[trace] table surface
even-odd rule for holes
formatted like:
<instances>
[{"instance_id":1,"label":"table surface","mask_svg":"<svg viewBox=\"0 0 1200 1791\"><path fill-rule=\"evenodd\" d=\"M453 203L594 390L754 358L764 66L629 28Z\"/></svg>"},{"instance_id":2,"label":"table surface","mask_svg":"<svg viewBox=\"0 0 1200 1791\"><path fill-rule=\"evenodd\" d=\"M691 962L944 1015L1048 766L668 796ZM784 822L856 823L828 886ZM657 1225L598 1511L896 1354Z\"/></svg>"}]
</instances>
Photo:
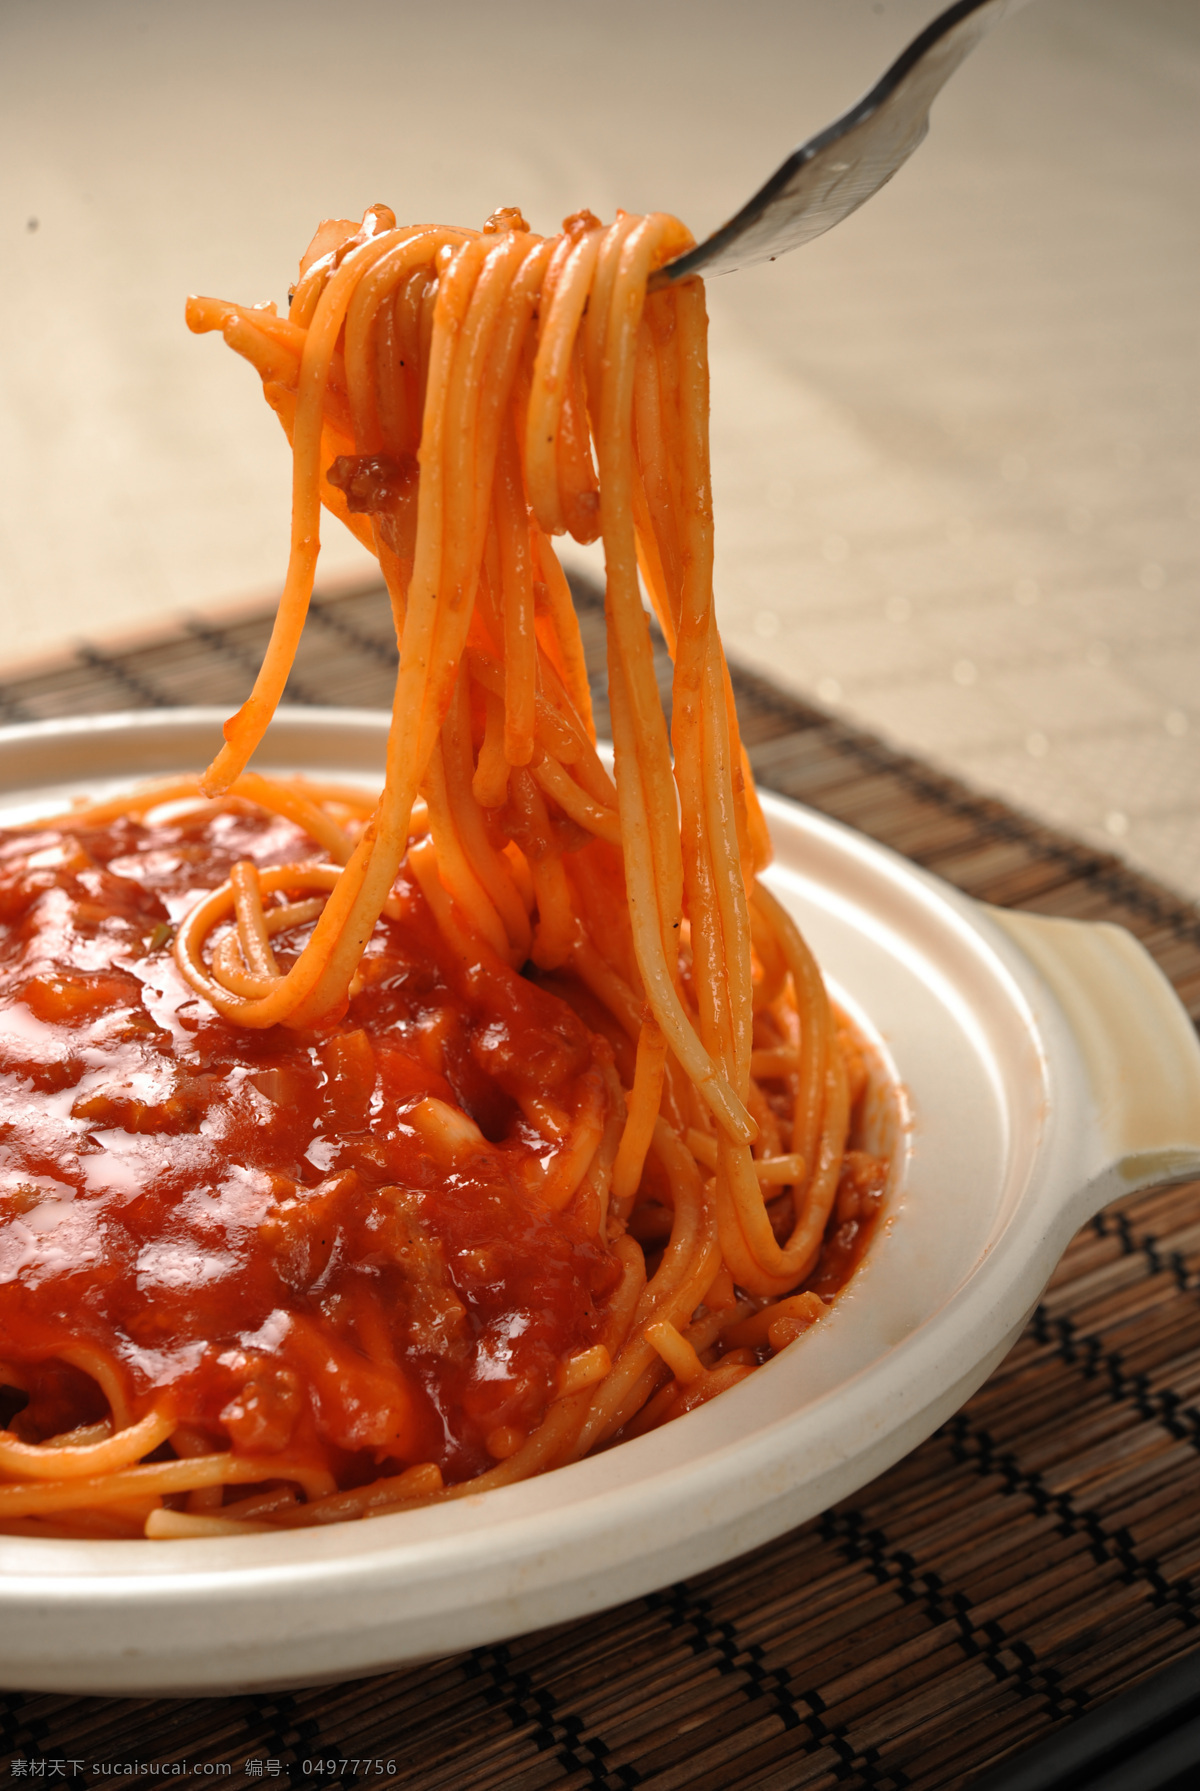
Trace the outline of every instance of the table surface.
<instances>
[{"instance_id":1,"label":"table surface","mask_svg":"<svg viewBox=\"0 0 1200 1791\"><path fill-rule=\"evenodd\" d=\"M1041 0L1000 24L936 102L931 135L909 167L861 213L798 255L711 285L720 612L728 641L744 663L1027 811L1119 853L1180 891L1200 896L1200 482L1196 430L1200 11L1191 0ZM442 0L436 8L341 0L336 37L316 0L164 6L144 0L12 0L0 9L0 405L0 647L6 660L278 586L287 547L286 449L246 367L181 325L187 290L278 301L317 219L386 198L404 215L479 222L495 204L519 201L540 230L586 202L599 214L663 205L706 232L736 206L795 142L837 115L937 9L929 0L611 0L599 9L547 0ZM359 550L329 527L328 570L351 573Z\"/></svg>"},{"instance_id":2,"label":"table surface","mask_svg":"<svg viewBox=\"0 0 1200 1791\"><path fill-rule=\"evenodd\" d=\"M231 1791L274 1777L299 1788L361 1785L349 1761L382 1761L371 1782L412 1791L622 1791L819 1791L843 1783L878 1791L948 1791L1194 1647L1200 1614L1200 1183L1136 1196L1109 1209L1077 1236L1018 1346L967 1407L896 1468L824 1516L730 1565L588 1620L440 1662L334 1688L274 1696L154 1703L0 1693L0 1772L95 1778L115 1764L228 1766ZM872 834L979 898L1051 914L1120 921L1140 937L1200 1019L1200 922L1191 906L1112 857L1033 823L743 670L734 679L745 738L760 781ZM193 701L237 704L269 633L269 615L252 612L115 646L85 648L0 687L5 712L32 718ZM386 594L372 587L315 604L288 696L383 707L394 683L395 652ZM580 586L579 602L600 727L606 726L599 593Z\"/></svg>"}]
</instances>

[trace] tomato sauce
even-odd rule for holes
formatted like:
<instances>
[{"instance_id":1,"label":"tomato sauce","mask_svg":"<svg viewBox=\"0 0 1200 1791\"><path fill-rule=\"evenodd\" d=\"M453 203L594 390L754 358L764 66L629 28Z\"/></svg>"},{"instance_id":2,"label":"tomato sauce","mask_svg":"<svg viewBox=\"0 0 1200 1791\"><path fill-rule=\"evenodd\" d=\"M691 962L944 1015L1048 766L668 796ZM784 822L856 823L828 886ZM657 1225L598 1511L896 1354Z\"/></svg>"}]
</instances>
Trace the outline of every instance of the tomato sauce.
<instances>
[{"instance_id":1,"label":"tomato sauce","mask_svg":"<svg viewBox=\"0 0 1200 1791\"><path fill-rule=\"evenodd\" d=\"M233 808L149 826L130 819L99 829L0 833L0 1360L19 1372L31 1397L12 1428L33 1442L98 1416L95 1362L106 1363L136 1418L167 1391L179 1418L212 1447L314 1457L348 1487L417 1461L435 1461L451 1483L492 1465L497 1438L529 1434L555 1398L562 1359L595 1342L618 1271L579 1211L551 1213L536 1190L556 1146L530 1109L537 1096L573 1111L584 1079L600 1075L608 1049L559 997L500 967L465 974L445 946L415 882L399 884L404 917L376 928L347 1015L327 1032L245 1031L226 1024L181 979L170 952L175 926L200 892L223 881L239 858L269 866L311 856L311 844L289 822ZM433 1118L461 1108L474 1123L457 1142Z\"/></svg>"}]
</instances>

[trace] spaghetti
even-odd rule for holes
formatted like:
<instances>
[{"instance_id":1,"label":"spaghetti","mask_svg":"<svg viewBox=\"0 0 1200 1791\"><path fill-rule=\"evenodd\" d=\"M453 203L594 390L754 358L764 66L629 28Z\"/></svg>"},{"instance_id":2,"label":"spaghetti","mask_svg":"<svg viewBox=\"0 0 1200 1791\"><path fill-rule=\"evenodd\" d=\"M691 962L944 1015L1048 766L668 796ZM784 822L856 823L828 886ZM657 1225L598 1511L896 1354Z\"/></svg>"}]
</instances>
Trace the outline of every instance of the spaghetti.
<instances>
[{"instance_id":1,"label":"spaghetti","mask_svg":"<svg viewBox=\"0 0 1200 1791\"><path fill-rule=\"evenodd\" d=\"M517 1480L655 1427L736 1384L819 1319L868 1239L887 1165L850 1145L866 1069L793 922L758 878L770 848L741 741L713 609L705 306L699 281L654 291L650 276L691 241L672 218L576 215L550 240L503 210L480 231L398 227L379 205L362 220L323 223L303 260L289 311L189 299L192 330L216 330L254 365L294 449L292 555L271 641L254 686L210 769L3 836L0 861L3 1172L0 1191L0 1529L35 1534L207 1536L363 1517ZM283 692L312 591L324 505L377 555L392 600L400 659L382 794L264 778L247 768ZM579 630L553 536L604 542L613 774L597 752ZM643 583L674 661L670 723L658 694Z\"/></svg>"}]
</instances>

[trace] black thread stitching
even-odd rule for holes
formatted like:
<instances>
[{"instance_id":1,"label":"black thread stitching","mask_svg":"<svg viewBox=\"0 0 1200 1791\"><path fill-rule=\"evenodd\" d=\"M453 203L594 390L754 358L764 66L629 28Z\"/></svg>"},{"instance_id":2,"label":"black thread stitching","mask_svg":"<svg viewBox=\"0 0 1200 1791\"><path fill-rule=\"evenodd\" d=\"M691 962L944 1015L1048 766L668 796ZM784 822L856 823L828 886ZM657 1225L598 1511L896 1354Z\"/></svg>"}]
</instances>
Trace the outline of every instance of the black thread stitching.
<instances>
[{"instance_id":1,"label":"black thread stitching","mask_svg":"<svg viewBox=\"0 0 1200 1791\"><path fill-rule=\"evenodd\" d=\"M1129 1217L1121 1211L1101 1211L1091 1222L1091 1228L1100 1237L1116 1237L1120 1244L1123 1255L1142 1255L1147 1259L1152 1275L1169 1271L1179 1292L1190 1293L1200 1284L1200 1277L1189 1270L1182 1252L1178 1250L1163 1251L1160 1240L1156 1235L1148 1233L1138 1240Z\"/></svg>"},{"instance_id":2,"label":"black thread stitching","mask_svg":"<svg viewBox=\"0 0 1200 1791\"><path fill-rule=\"evenodd\" d=\"M15 1755L32 1748L40 1754L50 1736L50 1724L45 1720L24 1718L27 1693L5 1693L0 1702L0 1738L6 1751Z\"/></svg>"},{"instance_id":3,"label":"black thread stitching","mask_svg":"<svg viewBox=\"0 0 1200 1791\"><path fill-rule=\"evenodd\" d=\"M260 655L227 635L224 630L213 626L196 617L188 617L183 625L192 637L229 660L252 677L257 677L261 662ZM320 706L320 700L290 673L283 693L285 700L309 706Z\"/></svg>"},{"instance_id":4,"label":"black thread stitching","mask_svg":"<svg viewBox=\"0 0 1200 1791\"><path fill-rule=\"evenodd\" d=\"M58 1721L58 1709L48 1717L21 1722L19 1718L25 1702L37 1693L0 1693L0 1755L7 1753L15 1759L48 1760L68 1756L70 1747L86 1750L86 1758L93 1761L111 1759L103 1750L114 1746L121 1750L122 1758L137 1761L169 1755L174 1741L189 1758L192 1751L185 1737L190 1731L192 1701L173 1700L155 1707L156 1735L149 1755L137 1741L123 1740L113 1732L111 1724L105 1724L102 1738L98 1744L89 1725L91 1739L66 1745L54 1734ZM104 1710L106 1700L84 1700L85 1708ZM77 1705L77 1701L65 1697L56 1701L56 1705ZM125 1719L135 1723L140 1711ZM61 1781L64 1785L71 1782L70 1775ZM262 1736L251 1736L260 1743Z\"/></svg>"},{"instance_id":5,"label":"black thread stitching","mask_svg":"<svg viewBox=\"0 0 1200 1791\"><path fill-rule=\"evenodd\" d=\"M601 1791L631 1791L642 1782L642 1775L630 1765L610 1769L604 1764L610 1748L599 1735L585 1739L585 1723L579 1716L561 1712L552 1690L538 1684L527 1670L513 1670L511 1650L503 1643L473 1651L467 1662L468 1676L484 1678L484 1694L489 1704L503 1709L514 1731L531 1727L531 1739L539 1752L553 1752L567 1773L587 1772L590 1785Z\"/></svg>"},{"instance_id":6,"label":"black thread stitching","mask_svg":"<svg viewBox=\"0 0 1200 1791\"><path fill-rule=\"evenodd\" d=\"M152 682L133 669L123 658L108 654L89 642L82 642L75 647L75 658L91 669L102 672L145 705L151 707L174 707L179 706L174 698L158 689Z\"/></svg>"},{"instance_id":7,"label":"black thread stitching","mask_svg":"<svg viewBox=\"0 0 1200 1791\"><path fill-rule=\"evenodd\" d=\"M283 1693L253 1697L245 1717L248 1745L260 1748L269 1745L269 1758L277 1758L291 1769L286 1782L293 1786L343 1784L354 1785L353 1779L306 1776L302 1774L302 1760L333 1752L323 1740L320 1722L315 1718L301 1715L295 1695Z\"/></svg>"},{"instance_id":8,"label":"black thread stitching","mask_svg":"<svg viewBox=\"0 0 1200 1791\"><path fill-rule=\"evenodd\" d=\"M395 646L376 639L362 632L342 614L338 606L347 599L313 600L309 611L319 623L344 641L356 651L385 665L393 672L398 662L398 653Z\"/></svg>"},{"instance_id":9,"label":"black thread stitching","mask_svg":"<svg viewBox=\"0 0 1200 1791\"><path fill-rule=\"evenodd\" d=\"M959 1413L943 1427L943 1433L949 1437L954 1458L983 1476L998 1476L1006 1495L1026 1498L1038 1516L1053 1518L1060 1535L1085 1537L1096 1564L1113 1564L1126 1584L1141 1584L1149 1589L1152 1604L1159 1609L1171 1609L1186 1630L1194 1628L1200 1620L1192 1580L1168 1581L1155 1557L1142 1555L1126 1526L1110 1531L1095 1511L1077 1506L1068 1493L1052 1493L1039 1473L1021 1466L1011 1452L998 1449L986 1429L973 1423L966 1413Z\"/></svg>"},{"instance_id":10,"label":"black thread stitching","mask_svg":"<svg viewBox=\"0 0 1200 1791\"><path fill-rule=\"evenodd\" d=\"M693 1654L717 1653L720 1674L740 1677L740 1691L749 1703L767 1699L772 1713L780 1718L786 1730L805 1728L814 1746L808 1752L824 1750L834 1755L829 1767L839 1782L858 1784L866 1791L906 1791L911 1780L895 1767L881 1771L882 1761L876 1749L855 1747L844 1724L825 1721L826 1704L814 1687L796 1688L787 1667L764 1668L765 1651L759 1645L741 1642L735 1622L714 1620L711 1602L684 1582L646 1598L646 1607L664 1612L672 1629L690 1629Z\"/></svg>"},{"instance_id":11,"label":"black thread stitching","mask_svg":"<svg viewBox=\"0 0 1200 1791\"><path fill-rule=\"evenodd\" d=\"M979 1624L972 1618L973 1604L966 1592L949 1590L941 1576L933 1571L921 1571L912 1554L893 1546L880 1528L867 1529L862 1513L843 1506L819 1519L819 1533L853 1563L866 1565L879 1584L891 1587L904 1603L920 1604L935 1627L948 1626L966 1659L979 1659L997 1682L1010 1684L1021 1697L1040 1699L1053 1721L1078 1714L1088 1707L1088 1697L1065 1686L1059 1670L1039 1660L1028 1644L1009 1635L1002 1625L992 1619Z\"/></svg>"},{"instance_id":12,"label":"black thread stitching","mask_svg":"<svg viewBox=\"0 0 1200 1791\"><path fill-rule=\"evenodd\" d=\"M1175 1440L1185 1442L1200 1453L1200 1413L1195 1406L1184 1404L1181 1396L1170 1388L1153 1389L1148 1373L1129 1373L1119 1350L1105 1350L1100 1339L1094 1334L1081 1332L1069 1316L1050 1319L1040 1306L1034 1314L1032 1329L1037 1341L1052 1348L1061 1360L1079 1369L1085 1380L1098 1381L1113 1403L1131 1403L1144 1420L1160 1424Z\"/></svg>"}]
</instances>

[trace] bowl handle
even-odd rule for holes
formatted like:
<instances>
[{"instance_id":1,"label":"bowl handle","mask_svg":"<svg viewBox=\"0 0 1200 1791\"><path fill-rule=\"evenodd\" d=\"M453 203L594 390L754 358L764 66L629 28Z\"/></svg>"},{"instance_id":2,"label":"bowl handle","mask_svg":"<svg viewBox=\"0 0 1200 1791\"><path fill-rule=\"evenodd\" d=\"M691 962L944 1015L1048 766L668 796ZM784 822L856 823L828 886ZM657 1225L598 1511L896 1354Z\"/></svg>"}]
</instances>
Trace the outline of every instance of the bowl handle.
<instances>
[{"instance_id":1,"label":"bowl handle","mask_svg":"<svg viewBox=\"0 0 1200 1791\"><path fill-rule=\"evenodd\" d=\"M1144 947L1125 928L1109 923L1090 923L989 907L989 916L1017 945L1054 994L1075 1037L1093 1097L1101 1150L1097 1173L1090 1186L1092 1212L1119 1195L1157 1184L1200 1176L1200 1039L1174 989Z\"/></svg>"}]
</instances>

